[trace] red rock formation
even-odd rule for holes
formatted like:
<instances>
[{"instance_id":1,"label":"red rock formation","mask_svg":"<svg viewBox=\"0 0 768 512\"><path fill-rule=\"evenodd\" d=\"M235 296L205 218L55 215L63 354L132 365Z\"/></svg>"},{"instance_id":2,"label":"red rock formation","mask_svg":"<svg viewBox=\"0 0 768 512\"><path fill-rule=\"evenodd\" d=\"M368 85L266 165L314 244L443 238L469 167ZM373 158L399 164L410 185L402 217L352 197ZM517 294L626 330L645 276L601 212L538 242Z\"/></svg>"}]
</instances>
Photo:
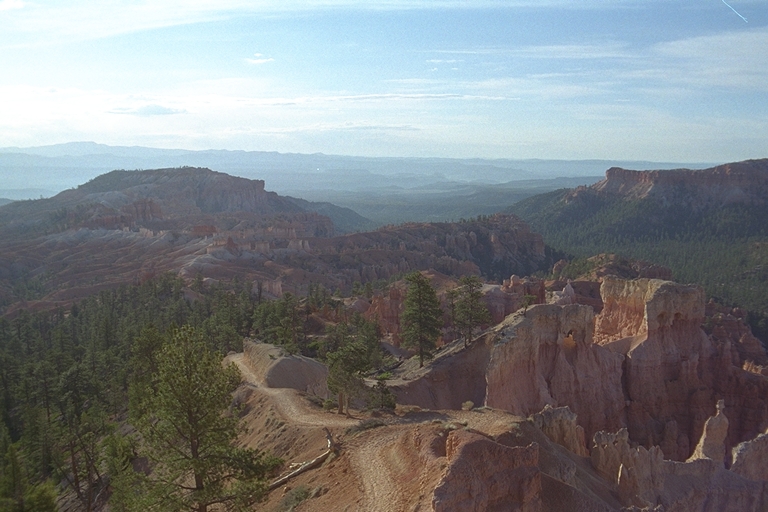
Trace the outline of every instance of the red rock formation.
<instances>
[{"instance_id":1,"label":"red rock formation","mask_svg":"<svg viewBox=\"0 0 768 512\"><path fill-rule=\"evenodd\" d=\"M474 432L456 430L449 434L446 444L447 470L435 490L432 504L434 512L472 511L481 512L490 511L513 510L524 512L541 512L541 474L538 468L538 445L532 444L527 447L511 447L505 446Z\"/></svg>"},{"instance_id":2,"label":"red rock formation","mask_svg":"<svg viewBox=\"0 0 768 512\"><path fill-rule=\"evenodd\" d=\"M559 281L550 281L545 283L545 289L552 293L553 303L560 305L575 304L587 305L593 308L594 312L598 313L602 311L603 305L602 299L600 295L600 282L594 281Z\"/></svg>"},{"instance_id":3,"label":"red rock formation","mask_svg":"<svg viewBox=\"0 0 768 512\"><path fill-rule=\"evenodd\" d=\"M576 413L588 438L597 430L615 430L624 425L625 399L622 386L622 367L623 357L592 343L593 308L577 305L564 306L538 305L529 309L526 316L512 315L493 330L494 339L486 374L486 405L526 416L539 411L546 405L567 406Z\"/></svg>"},{"instance_id":4,"label":"red rock formation","mask_svg":"<svg viewBox=\"0 0 768 512\"><path fill-rule=\"evenodd\" d=\"M191 233L193 237L199 237L204 238L214 236L218 231L216 227L212 225L197 225L192 227L192 231Z\"/></svg>"},{"instance_id":5,"label":"red rock formation","mask_svg":"<svg viewBox=\"0 0 768 512\"><path fill-rule=\"evenodd\" d=\"M635 171L618 168L611 168L606 171L606 179L591 186L591 190L604 194L619 195L633 199L652 197L667 203L680 201L680 191L686 191L686 200L695 201L692 205L741 203L764 204L768 195L768 159L761 159L728 164L702 170L679 169L675 170ZM578 190L573 194L579 194Z\"/></svg>"},{"instance_id":6,"label":"red rock formation","mask_svg":"<svg viewBox=\"0 0 768 512\"><path fill-rule=\"evenodd\" d=\"M552 408L550 405L546 405L543 410L531 416L531 420L535 426L539 429L552 441L566 448L577 455L584 456L589 456L585 440L585 434L583 428L577 424L577 416L567 407Z\"/></svg>"},{"instance_id":7,"label":"red rock formation","mask_svg":"<svg viewBox=\"0 0 768 512\"><path fill-rule=\"evenodd\" d=\"M483 294L482 299L491 314L492 324L498 324L507 316L522 308L527 296L532 297L534 301L528 305L545 303L546 292L543 280L531 278L523 278L513 275L509 279L505 279L501 285L485 285L482 290Z\"/></svg>"},{"instance_id":8,"label":"red rock formation","mask_svg":"<svg viewBox=\"0 0 768 512\"><path fill-rule=\"evenodd\" d=\"M401 283L391 285L385 293L376 293L371 300L371 304L364 314L365 318L372 320L377 320L384 335L391 335L395 345L399 347L400 319L400 315L403 310L403 304L405 299L406 289L405 285L402 281Z\"/></svg>"},{"instance_id":9,"label":"red rock formation","mask_svg":"<svg viewBox=\"0 0 768 512\"><path fill-rule=\"evenodd\" d=\"M131 217L134 222L146 222L154 220L158 220L163 218L162 210L159 204L151 199L140 199L128 205L122 207L121 211Z\"/></svg>"},{"instance_id":10,"label":"red rock formation","mask_svg":"<svg viewBox=\"0 0 768 512\"><path fill-rule=\"evenodd\" d=\"M596 319L595 340L626 358L623 383L628 401L627 424L631 438L647 447L660 444L666 457L675 460L685 460L690 454L704 427L704 422L714 411L713 406L718 398L725 398L726 414L731 424L726 444L728 448L757 435L768 421L768 404L765 397L768 392L768 379L742 370L738 350L729 342L719 343L708 338L700 327L704 320L704 295L701 288L654 280L626 281L607 277L601 287L605 308Z\"/></svg>"},{"instance_id":11,"label":"red rock formation","mask_svg":"<svg viewBox=\"0 0 768 512\"><path fill-rule=\"evenodd\" d=\"M743 367L746 362L751 362L757 365L768 366L768 358L762 344L752 333L745 321L745 312L738 308L731 308L720 305L711 300L706 304L705 311L704 329L713 341L723 344L730 343L737 350L739 359L735 364Z\"/></svg>"},{"instance_id":12,"label":"red rock formation","mask_svg":"<svg viewBox=\"0 0 768 512\"><path fill-rule=\"evenodd\" d=\"M476 401L483 378L485 382L484 404L522 415L531 415L546 406L568 406L576 415L588 438L598 430L615 431L626 426L629 439L647 448L660 446L666 459L686 460L691 454L718 399L725 399L724 413L730 425L725 442L726 450L763 432L768 424L768 377L742 369L740 351L729 341L720 342L709 338L700 327L704 317L704 294L698 287L645 279L630 281L607 277L601 286L605 308L595 321L591 307L545 305L533 306L526 315L511 315L467 350L440 356L421 374L411 375L407 383L399 384L398 397L424 407L457 407L461 401L451 401L447 396ZM599 343L592 342L592 331Z\"/></svg>"}]
</instances>

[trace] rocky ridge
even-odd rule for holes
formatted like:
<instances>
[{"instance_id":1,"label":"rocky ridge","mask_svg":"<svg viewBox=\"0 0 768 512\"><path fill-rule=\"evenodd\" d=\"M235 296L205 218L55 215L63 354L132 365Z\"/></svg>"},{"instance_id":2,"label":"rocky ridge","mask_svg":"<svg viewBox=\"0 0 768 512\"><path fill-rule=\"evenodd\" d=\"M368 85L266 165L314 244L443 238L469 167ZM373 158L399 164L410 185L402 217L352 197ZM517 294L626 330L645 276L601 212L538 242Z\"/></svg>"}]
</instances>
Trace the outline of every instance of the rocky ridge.
<instances>
[{"instance_id":1,"label":"rocky ridge","mask_svg":"<svg viewBox=\"0 0 768 512\"><path fill-rule=\"evenodd\" d=\"M677 169L671 170L635 171L614 167L607 170L605 179L588 188L600 194L621 196L630 199L654 198L666 205L682 201L693 201L700 206L705 205L743 203L760 205L765 203L768 190L768 159L759 159L727 164L703 170ZM587 188L583 187L575 190L574 194L578 194Z\"/></svg>"}]
</instances>

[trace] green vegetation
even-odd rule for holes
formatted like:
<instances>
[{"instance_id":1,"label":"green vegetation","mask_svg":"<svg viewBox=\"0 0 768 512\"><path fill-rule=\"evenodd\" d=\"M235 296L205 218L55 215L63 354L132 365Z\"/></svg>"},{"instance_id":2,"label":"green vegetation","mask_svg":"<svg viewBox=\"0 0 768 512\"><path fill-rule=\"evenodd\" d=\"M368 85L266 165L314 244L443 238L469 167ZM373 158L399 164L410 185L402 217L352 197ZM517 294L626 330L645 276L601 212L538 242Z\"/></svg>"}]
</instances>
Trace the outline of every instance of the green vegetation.
<instances>
[{"instance_id":1,"label":"green vegetation","mask_svg":"<svg viewBox=\"0 0 768 512\"><path fill-rule=\"evenodd\" d=\"M454 312L454 322L463 339L465 348L472 340L475 329L491 321L491 317L487 307L482 301L482 283L477 276L462 276L459 281L459 286L452 295L456 296L453 310Z\"/></svg>"},{"instance_id":2,"label":"green vegetation","mask_svg":"<svg viewBox=\"0 0 768 512\"><path fill-rule=\"evenodd\" d=\"M443 324L442 315L438 298L428 279L422 273L414 272L406 277L409 286L404 303L404 310L401 317L403 338L403 346L418 349L420 362L420 367L423 367L424 358L429 357L441 332L441 328Z\"/></svg>"},{"instance_id":3,"label":"green vegetation","mask_svg":"<svg viewBox=\"0 0 768 512\"><path fill-rule=\"evenodd\" d=\"M237 416L225 412L241 379L237 367L222 368L220 355L210 350L202 332L189 327L176 330L157 355L157 369L151 381L141 386L141 393L146 404L132 420L142 434L144 445L140 453L147 455L154 467L153 472L145 478L135 474L142 487L137 499L129 501L129 509L206 512L213 504L232 504L241 509L260 500L266 493L265 477L280 461L249 449L237 448L233 445L239 432Z\"/></svg>"},{"instance_id":4,"label":"green vegetation","mask_svg":"<svg viewBox=\"0 0 768 512\"><path fill-rule=\"evenodd\" d=\"M200 290L199 298L192 303L185 298L182 280L172 276L163 276L137 286L125 286L97 294L74 305L68 310L34 314L22 309L15 318L0 318L0 491L2 510L44 510L54 489L49 482L65 482L67 487L64 491L79 502L80 510L92 510L105 498L107 485L114 487L143 447L139 439L116 434L116 430L124 421L127 403L133 417L140 417L158 405L144 398L160 396L163 368L170 356L163 348L179 333L194 328L194 338L200 361L221 361L215 354L241 349L241 338L251 331L256 303L239 283L231 283L228 289L221 287ZM231 400L227 397L219 408L226 408ZM136 482L128 478L128 489ZM180 331L177 326L191 326Z\"/></svg>"},{"instance_id":5,"label":"green vegetation","mask_svg":"<svg viewBox=\"0 0 768 512\"><path fill-rule=\"evenodd\" d=\"M299 486L288 491L273 512L288 512L293 511L296 506L312 497L312 491L307 487L303 485L299 485Z\"/></svg>"},{"instance_id":6,"label":"green vegetation","mask_svg":"<svg viewBox=\"0 0 768 512\"><path fill-rule=\"evenodd\" d=\"M557 250L582 258L609 251L624 257L645 260L668 267L678 281L701 284L709 294L725 304L741 306L751 311L750 322L757 335L767 342L768 295L765 291L768 280L768 211L765 207L740 204L719 205L714 207L688 205L683 192L677 200L664 205L652 199L630 200L597 194L588 190L574 197L561 190L524 200L509 208L510 212L518 215L529 223L532 229L542 234L547 244Z\"/></svg>"},{"instance_id":7,"label":"green vegetation","mask_svg":"<svg viewBox=\"0 0 768 512\"><path fill-rule=\"evenodd\" d=\"M368 390L363 381L364 375L380 365L382 360L382 351L379 343L380 335L377 324L369 322L358 316L353 324L341 323L328 329L325 344L325 358L329 368L328 385L330 391L336 393L338 397L338 413L349 412L349 398L362 397L368 394Z\"/></svg>"}]
</instances>

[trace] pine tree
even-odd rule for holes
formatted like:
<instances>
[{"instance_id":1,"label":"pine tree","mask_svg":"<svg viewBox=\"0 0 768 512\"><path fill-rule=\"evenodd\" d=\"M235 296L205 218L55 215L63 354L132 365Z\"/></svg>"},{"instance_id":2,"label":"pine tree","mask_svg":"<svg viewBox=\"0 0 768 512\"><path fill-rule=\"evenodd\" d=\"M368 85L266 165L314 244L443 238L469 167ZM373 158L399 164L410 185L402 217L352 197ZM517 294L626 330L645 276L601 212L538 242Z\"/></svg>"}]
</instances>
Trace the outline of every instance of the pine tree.
<instances>
[{"instance_id":1,"label":"pine tree","mask_svg":"<svg viewBox=\"0 0 768 512\"><path fill-rule=\"evenodd\" d=\"M457 291L457 296L455 304L455 317L456 325L463 338L465 348L472 340L474 330L478 327L491 321L491 317L487 307L482 301L482 292L481 294L482 283L478 277L474 276L464 276L459 280L460 286Z\"/></svg>"},{"instance_id":2,"label":"pine tree","mask_svg":"<svg viewBox=\"0 0 768 512\"><path fill-rule=\"evenodd\" d=\"M404 304L404 311L401 318L402 323L403 343L406 347L418 348L420 361L420 367L423 367L424 358L429 357L441 332L442 322L442 311L435 291L426 277L419 272L414 272L405 278L409 285Z\"/></svg>"},{"instance_id":3,"label":"pine tree","mask_svg":"<svg viewBox=\"0 0 768 512\"><path fill-rule=\"evenodd\" d=\"M196 330L184 326L174 334L170 343L166 344L158 355L157 389L148 396L149 406L141 409L152 413L145 414L137 423L146 443L147 454L155 465L153 472L147 479L145 492L136 510L162 510L206 512L214 504L234 505L242 508L260 500L266 492L265 476L280 462L254 450L237 448L233 444L239 432L237 415L226 414L232 394L240 382L240 375L235 367L222 368L220 356L209 349L209 345Z\"/></svg>"}]
</instances>

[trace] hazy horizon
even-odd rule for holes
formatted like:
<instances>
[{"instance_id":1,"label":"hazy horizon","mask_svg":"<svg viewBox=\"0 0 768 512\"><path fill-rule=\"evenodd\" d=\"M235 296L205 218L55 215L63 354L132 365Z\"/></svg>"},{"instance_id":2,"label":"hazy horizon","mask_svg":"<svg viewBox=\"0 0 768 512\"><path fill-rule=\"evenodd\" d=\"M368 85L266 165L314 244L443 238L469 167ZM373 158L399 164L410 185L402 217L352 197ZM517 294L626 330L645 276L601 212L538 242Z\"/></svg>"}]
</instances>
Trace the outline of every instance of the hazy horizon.
<instances>
[{"instance_id":1,"label":"hazy horizon","mask_svg":"<svg viewBox=\"0 0 768 512\"><path fill-rule=\"evenodd\" d=\"M91 140L110 145L200 150L215 149L372 157L414 157L581 160L632 160L674 162L727 162L762 157L768 128L768 12L763 1L740 0L687 3L656 0L513 1L399 0L361 2L349 0L285 1L201 0L194 2L77 2L0 0L0 147L32 147Z\"/></svg>"},{"instance_id":2,"label":"hazy horizon","mask_svg":"<svg viewBox=\"0 0 768 512\"><path fill-rule=\"evenodd\" d=\"M590 184L601 178L609 167L618 166L640 170L677 168L681 167L704 168L723 162L663 162L595 159L587 160L449 158L429 157L368 157L364 156L220 150L193 150L119 146L111 146L89 142L74 142L62 144L26 148L0 147L0 198L23 199L47 197L66 189L75 187L102 174L117 169L135 170L190 166L203 167L241 177L265 180L267 190L309 199L325 201L338 198L338 193L382 191L387 194L399 190L409 195L469 186L476 190L489 186L514 183L514 187L528 187L525 181L545 182L556 179L575 187L567 178L590 177L583 184Z\"/></svg>"}]
</instances>

